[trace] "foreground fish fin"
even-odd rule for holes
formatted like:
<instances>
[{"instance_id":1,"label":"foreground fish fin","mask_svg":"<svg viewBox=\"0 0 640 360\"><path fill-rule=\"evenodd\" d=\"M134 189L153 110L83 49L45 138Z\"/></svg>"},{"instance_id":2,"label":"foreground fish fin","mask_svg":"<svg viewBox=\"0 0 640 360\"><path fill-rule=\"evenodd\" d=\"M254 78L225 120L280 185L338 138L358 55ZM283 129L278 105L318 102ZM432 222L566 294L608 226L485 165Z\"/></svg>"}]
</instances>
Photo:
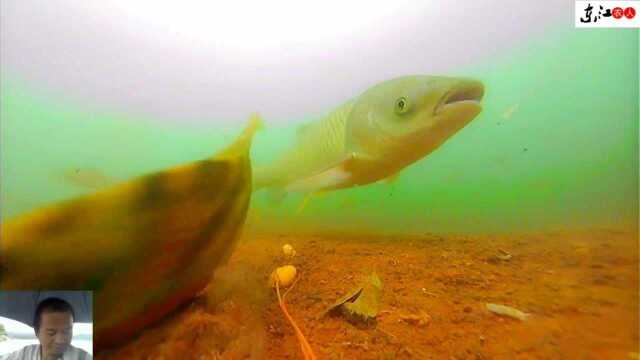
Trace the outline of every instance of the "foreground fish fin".
<instances>
[{"instance_id":1,"label":"foreground fish fin","mask_svg":"<svg viewBox=\"0 0 640 360\"><path fill-rule=\"evenodd\" d=\"M150 174L98 192L46 207L2 223L0 242L0 290L28 290L41 289L94 290L95 308L95 351L129 340L138 333L192 298L208 284L213 270L228 258L243 227L251 196L251 165L249 156L252 137L262 124L255 114L248 126L232 144L212 157Z\"/></svg>"},{"instance_id":2,"label":"foreground fish fin","mask_svg":"<svg viewBox=\"0 0 640 360\"><path fill-rule=\"evenodd\" d=\"M230 157L241 156L248 153L250 149L252 140L256 132L264 128L264 123L261 117L256 112L250 116L248 125L246 127L233 144L232 144L225 149L215 155L214 158L219 159Z\"/></svg>"}]
</instances>

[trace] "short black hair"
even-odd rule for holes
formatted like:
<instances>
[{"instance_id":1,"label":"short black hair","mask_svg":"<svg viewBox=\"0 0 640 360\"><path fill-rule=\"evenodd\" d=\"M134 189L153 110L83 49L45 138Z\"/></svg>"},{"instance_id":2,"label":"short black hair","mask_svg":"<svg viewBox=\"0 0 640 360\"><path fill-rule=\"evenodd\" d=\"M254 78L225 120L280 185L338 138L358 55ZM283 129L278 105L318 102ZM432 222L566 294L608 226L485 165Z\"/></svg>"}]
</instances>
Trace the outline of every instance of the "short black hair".
<instances>
[{"instance_id":1,"label":"short black hair","mask_svg":"<svg viewBox=\"0 0 640 360\"><path fill-rule=\"evenodd\" d=\"M67 312L71 314L73 319L75 319L75 314L73 308L70 303L62 299L54 297L49 297L39 302L36 308L33 322L36 335L38 334L41 323L41 316L43 312Z\"/></svg>"}]
</instances>

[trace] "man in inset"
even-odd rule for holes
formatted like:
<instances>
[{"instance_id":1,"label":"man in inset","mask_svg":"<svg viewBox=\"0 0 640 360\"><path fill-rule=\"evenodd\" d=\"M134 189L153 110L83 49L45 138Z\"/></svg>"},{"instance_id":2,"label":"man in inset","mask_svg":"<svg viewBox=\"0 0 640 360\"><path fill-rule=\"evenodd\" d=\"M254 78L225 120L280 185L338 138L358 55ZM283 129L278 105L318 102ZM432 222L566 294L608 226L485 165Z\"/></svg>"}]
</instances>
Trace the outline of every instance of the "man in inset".
<instances>
[{"instance_id":1,"label":"man in inset","mask_svg":"<svg viewBox=\"0 0 640 360\"><path fill-rule=\"evenodd\" d=\"M66 301L55 297L51 297L41 301L37 307L34 316L34 330L40 344L30 345L0 358L2 360L91 360L92 356L85 351L81 349L74 347L70 344L73 334L73 324L75 316L72 306Z\"/></svg>"}]
</instances>

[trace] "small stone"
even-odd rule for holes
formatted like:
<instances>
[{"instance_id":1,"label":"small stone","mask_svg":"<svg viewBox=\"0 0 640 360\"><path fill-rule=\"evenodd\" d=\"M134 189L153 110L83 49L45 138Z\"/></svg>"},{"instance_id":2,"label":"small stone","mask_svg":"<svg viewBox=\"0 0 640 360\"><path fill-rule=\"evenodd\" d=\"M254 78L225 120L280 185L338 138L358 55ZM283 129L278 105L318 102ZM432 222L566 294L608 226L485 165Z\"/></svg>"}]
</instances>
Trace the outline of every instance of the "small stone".
<instances>
[{"instance_id":1,"label":"small stone","mask_svg":"<svg viewBox=\"0 0 640 360\"><path fill-rule=\"evenodd\" d=\"M404 315L400 316L400 320L412 325L414 325L420 327L424 327L428 325L431 321L431 316L424 312L425 311L420 311L419 314L413 315L415 314Z\"/></svg>"}]
</instances>

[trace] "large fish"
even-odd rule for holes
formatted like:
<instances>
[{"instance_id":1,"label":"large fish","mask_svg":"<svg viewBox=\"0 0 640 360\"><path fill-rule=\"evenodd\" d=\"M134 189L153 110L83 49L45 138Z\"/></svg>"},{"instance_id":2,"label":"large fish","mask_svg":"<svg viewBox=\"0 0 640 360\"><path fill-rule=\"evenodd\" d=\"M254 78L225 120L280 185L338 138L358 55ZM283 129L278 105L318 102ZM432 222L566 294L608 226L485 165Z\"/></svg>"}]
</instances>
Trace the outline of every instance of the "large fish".
<instances>
[{"instance_id":1,"label":"large fish","mask_svg":"<svg viewBox=\"0 0 640 360\"><path fill-rule=\"evenodd\" d=\"M480 102L485 91L481 82L472 79L430 76L406 76L383 82L369 89L359 96L347 102L324 118L301 127L296 140L292 147L271 164L254 170L254 190L269 188L286 192L294 191L311 193L368 184L379 180L392 178L400 171L433 151L472 120L481 110Z\"/></svg>"},{"instance_id":2,"label":"large fish","mask_svg":"<svg viewBox=\"0 0 640 360\"><path fill-rule=\"evenodd\" d=\"M226 260L243 225L251 194L251 169L249 155L251 140L261 121L255 116L250 124L232 145L211 158L151 174L96 193L51 206L11 220L2 226L0 249L0 290L30 290L37 289L94 290L95 316L94 322L96 351L125 341L194 296L207 285L216 266Z\"/></svg>"}]
</instances>

